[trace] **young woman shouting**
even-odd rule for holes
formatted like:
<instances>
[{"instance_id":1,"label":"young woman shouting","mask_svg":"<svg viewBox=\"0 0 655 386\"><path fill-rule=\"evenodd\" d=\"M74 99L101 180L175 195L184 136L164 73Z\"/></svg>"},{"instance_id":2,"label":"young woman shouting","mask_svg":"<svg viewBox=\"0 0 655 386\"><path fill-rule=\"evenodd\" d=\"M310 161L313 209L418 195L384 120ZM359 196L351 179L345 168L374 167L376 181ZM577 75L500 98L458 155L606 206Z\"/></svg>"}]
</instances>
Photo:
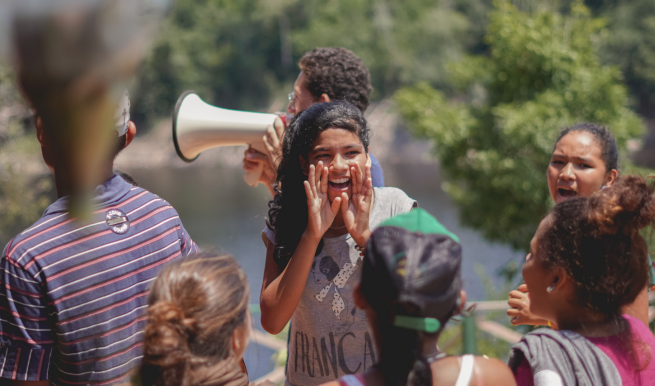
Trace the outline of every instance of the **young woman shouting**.
<instances>
[{"instance_id":1,"label":"young woman shouting","mask_svg":"<svg viewBox=\"0 0 655 386\"><path fill-rule=\"evenodd\" d=\"M353 288L359 281L363 251L372 229L383 221L397 214L408 212L417 203L397 188L373 188L370 176L370 159L368 155L369 133L367 124L359 109L347 102L339 101L313 105L294 118L285 134L282 160L278 169L275 198L270 204L270 220L262 235L267 248L266 262L260 299L262 327L271 334L278 334L291 319L286 382L291 385L317 385L346 374L360 373L376 362L376 352L365 314L356 308L353 299Z\"/></svg>"}]
</instances>

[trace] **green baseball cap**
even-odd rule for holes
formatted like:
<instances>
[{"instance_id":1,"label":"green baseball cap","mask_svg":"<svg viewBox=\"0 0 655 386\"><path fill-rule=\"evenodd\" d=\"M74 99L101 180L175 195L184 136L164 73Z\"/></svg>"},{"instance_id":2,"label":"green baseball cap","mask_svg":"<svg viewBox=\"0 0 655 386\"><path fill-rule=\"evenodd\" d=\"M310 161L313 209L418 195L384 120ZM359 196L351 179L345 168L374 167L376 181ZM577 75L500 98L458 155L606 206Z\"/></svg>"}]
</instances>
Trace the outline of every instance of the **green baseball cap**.
<instances>
[{"instance_id":1,"label":"green baseball cap","mask_svg":"<svg viewBox=\"0 0 655 386\"><path fill-rule=\"evenodd\" d=\"M458 237L450 231L424 209L418 208L409 212L392 218L382 223L373 233L368 241L362 276L362 290L372 296L381 296L388 303L399 305L401 310L412 310L405 314L400 310L395 316L394 325L432 333L438 331L453 314L457 305L462 285L461 272L461 248Z\"/></svg>"}]
</instances>

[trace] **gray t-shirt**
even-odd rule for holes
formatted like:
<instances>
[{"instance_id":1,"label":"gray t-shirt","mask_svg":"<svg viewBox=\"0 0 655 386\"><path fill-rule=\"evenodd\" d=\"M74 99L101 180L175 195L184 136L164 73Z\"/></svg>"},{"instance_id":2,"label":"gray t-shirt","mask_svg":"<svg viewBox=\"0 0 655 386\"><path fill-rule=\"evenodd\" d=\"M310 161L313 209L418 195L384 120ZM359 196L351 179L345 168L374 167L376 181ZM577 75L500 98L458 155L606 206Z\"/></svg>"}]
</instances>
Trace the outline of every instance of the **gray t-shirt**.
<instances>
[{"instance_id":1,"label":"gray t-shirt","mask_svg":"<svg viewBox=\"0 0 655 386\"><path fill-rule=\"evenodd\" d=\"M292 317L288 350L287 372L287 385L304 386L312 386L335 380L344 375L362 373L376 362L377 354L372 333L369 328L365 313L355 307L353 296L353 290L360 280L362 261L358 251L354 248L356 244L350 235L346 234L335 238L324 238L324 245L320 254L315 257L300 301ZM369 220L371 230L390 217L410 211L416 202L399 189L387 187L374 189L374 201ZM275 243L275 234L267 227L264 231L270 241Z\"/></svg>"}]
</instances>

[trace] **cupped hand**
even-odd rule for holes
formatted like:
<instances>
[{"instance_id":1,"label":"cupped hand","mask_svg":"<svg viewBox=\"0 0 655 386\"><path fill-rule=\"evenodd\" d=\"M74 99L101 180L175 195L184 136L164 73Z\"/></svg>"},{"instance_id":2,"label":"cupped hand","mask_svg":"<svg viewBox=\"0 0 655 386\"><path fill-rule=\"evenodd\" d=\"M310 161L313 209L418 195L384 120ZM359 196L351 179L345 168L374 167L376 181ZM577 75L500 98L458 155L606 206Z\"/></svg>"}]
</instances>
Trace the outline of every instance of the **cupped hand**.
<instances>
[{"instance_id":1,"label":"cupped hand","mask_svg":"<svg viewBox=\"0 0 655 386\"><path fill-rule=\"evenodd\" d=\"M528 288L526 284L522 284L517 289L510 292L508 303L511 308L507 310L507 315L512 318L510 321L512 325L548 325L548 320L534 316L530 311L530 300L528 292Z\"/></svg>"},{"instance_id":2,"label":"cupped hand","mask_svg":"<svg viewBox=\"0 0 655 386\"><path fill-rule=\"evenodd\" d=\"M352 197L349 198L346 193L342 193L341 204L341 208L345 225L347 230L359 247L364 247L370 236L369 220L373 199L373 194L372 179L370 173L370 164L365 166L364 173L358 163L355 166L351 167L351 187Z\"/></svg>"},{"instance_id":3,"label":"cupped hand","mask_svg":"<svg viewBox=\"0 0 655 386\"><path fill-rule=\"evenodd\" d=\"M328 168L323 166L323 162L319 161L318 166L310 165L308 179L304 184L307 197L308 213L308 222L305 234L314 239L320 239L332 224L341 204L341 198L337 196L331 204L329 201L327 192L328 180Z\"/></svg>"}]
</instances>

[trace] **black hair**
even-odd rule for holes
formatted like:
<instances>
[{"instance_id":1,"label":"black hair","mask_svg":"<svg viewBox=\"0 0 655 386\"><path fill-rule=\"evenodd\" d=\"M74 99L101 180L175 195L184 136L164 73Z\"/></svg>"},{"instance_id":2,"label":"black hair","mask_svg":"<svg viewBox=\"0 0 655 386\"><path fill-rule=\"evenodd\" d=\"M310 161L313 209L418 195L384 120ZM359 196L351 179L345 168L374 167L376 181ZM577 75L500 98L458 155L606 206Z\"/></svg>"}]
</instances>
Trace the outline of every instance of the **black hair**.
<instances>
[{"instance_id":1,"label":"black hair","mask_svg":"<svg viewBox=\"0 0 655 386\"><path fill-rule=\"evenodd\" d=\"M344 100L350 102L363 112L367 109L369 102L369 96L372 90L369 73L362 60L351 51L344 48L315 48L303 55L299 62L299 66L305 75L305 86L316 101L323 94L327 94L331 100Z\"/></svg>"},{"instance_id":2,"label":"black hair","mask_svg":"<svg viewBox=\"0 0 655 386\"><path fill-rule=\"evenodd\" d=\"M422 236L416 237L412 234L394 227L380 227L373 234L368 242L362 269L362 277L360 285L361 294L376 314L377 326L380 335L384 337L382 347L378 347L380 359L375 366L384 376L386 386L431 386L433 377L430 364L422 354L423 343L427 337L439 335L448 321L458 310L460 305L461 275L461 245L450 238ZM394 326L393 322L396 315L437 318L442 326L438 331L430 333ZM418 270L417 265L421 265L422 274L416 276L407 272L402 275L397 274L398 268ZM415 263L410 262L408 257L397 258L402 252L420 256ZM412 280L412 289L408 290L407 280Z\"/></svg>"},{"instance_id":3,"label":"black hair","mask_svg":"<svg viewBox=\"0 0 655 386\"><path fill-rule=\"evenodd\" d=\"M556 141L555 146L559 143L560 139L571 132L586 132L592 135L597 140L601 147L601 157L605 164L606 172L613 170L619 170L618 163L618 153L616 141L609 128L590 123L578 123L561 131Z\"/></svg>"},{"instance_id":4,"label":"black hair","mask_svg":"<svg viewBox=\"0 0 655 386\"><path fill-rule=\"evenodd\" d=\"M117 137L113 144L112 154L111 152L112 159L115 159L122 150L125 149L127 141L127 134L123 134L122 136Z\"/></svg>"},{"instance_id":5,"label":"black hair","mask_svg":"<svg viewBox=\"0 0 655 386\"><path fill-rule=\"evenodd\" d=\"M268 227L276 233L276 242L274 254L274 260L281 269L285 268L294 252L307 225L308 217L307 199L303 183L308 178L304 175L299 157L307 160L312 144L317 138L321 132L329 128L338 128L357 134L367 153L369 144L369 129L366 121L361 111L353 105L345 101L334 101L316 104L304 110L293 118L284 135L282 158L277 173L277 179L274 185L276 194L273 200L269 202L269 218ZM322 240L317 249L317 255L322 250Z\"/></svg>"}]
</instances>

